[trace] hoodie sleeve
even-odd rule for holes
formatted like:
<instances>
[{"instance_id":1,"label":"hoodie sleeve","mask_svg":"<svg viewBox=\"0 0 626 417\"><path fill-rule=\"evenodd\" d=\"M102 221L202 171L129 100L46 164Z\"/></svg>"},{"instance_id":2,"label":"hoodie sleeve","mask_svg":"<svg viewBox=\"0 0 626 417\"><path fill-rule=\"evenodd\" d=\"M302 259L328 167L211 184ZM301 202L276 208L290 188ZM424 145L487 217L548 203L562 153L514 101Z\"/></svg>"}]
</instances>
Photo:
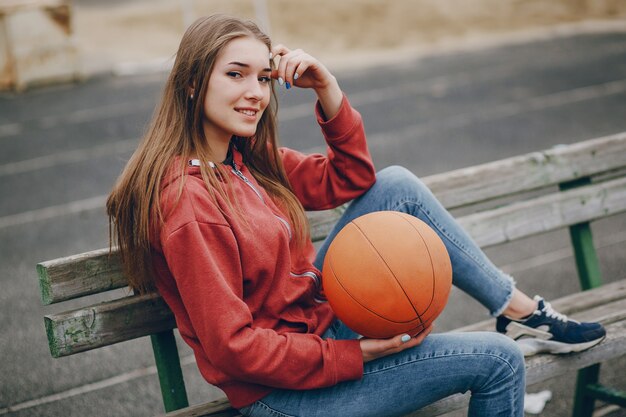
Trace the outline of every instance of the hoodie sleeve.
<instances>
[{"instance_id":1,"label":"hoodie sleeve","mask_svg":"<svg viewBox=\"0 0 626 417\"><path fill-rule=\"evenodd\" d=\"M367 146L363 123L360 114L350 106L348 99L344 96L339 112L330 120L324 120L321 104L317 102L315 108L317 119L327 144L327 155L318 154L306 155L288 148L280 148L281 157L292 189L303 205L306 210L322 210L336 207L359 196L373 185L375 181L375 169Z\"/></svg>"},{"instance_id":2,"label":"hoodie sleeve","mask_svg":"<svg viewBox=\"0 0 626 417\"><path fill-rule=\"evenodd\" d=\"M193 329L209 361L222 372L237 380L273 387L292 389L310 389L331 386L339 382L361 378L363 369L362 355L359 340L325 340L316 335L295 333L278 334L273 330L254 326L252 313L244 300L244 282L240 265L238 245L229 225L192 221L178 228L161 240L164 256L175 279L182 302L189 315Z\"/></svg>"}]
</instances>

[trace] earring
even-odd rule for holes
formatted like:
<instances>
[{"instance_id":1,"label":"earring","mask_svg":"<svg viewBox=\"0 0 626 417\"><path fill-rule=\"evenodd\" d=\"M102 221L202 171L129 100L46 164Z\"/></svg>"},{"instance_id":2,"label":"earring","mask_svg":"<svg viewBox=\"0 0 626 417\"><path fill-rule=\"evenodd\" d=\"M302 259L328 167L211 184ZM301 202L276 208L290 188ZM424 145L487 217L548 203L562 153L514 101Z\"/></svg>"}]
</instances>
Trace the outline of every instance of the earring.
<instances>
[{"instance_id":1,"label":"earring","mask_svg":"<svg viewBox=\"0 0 626 417\"><path fill-rule=\"evenodd\" d=\"M190 96L191 101L192 99L193 101L194 96L192 93Z\"/></svg>"}]
</instances>

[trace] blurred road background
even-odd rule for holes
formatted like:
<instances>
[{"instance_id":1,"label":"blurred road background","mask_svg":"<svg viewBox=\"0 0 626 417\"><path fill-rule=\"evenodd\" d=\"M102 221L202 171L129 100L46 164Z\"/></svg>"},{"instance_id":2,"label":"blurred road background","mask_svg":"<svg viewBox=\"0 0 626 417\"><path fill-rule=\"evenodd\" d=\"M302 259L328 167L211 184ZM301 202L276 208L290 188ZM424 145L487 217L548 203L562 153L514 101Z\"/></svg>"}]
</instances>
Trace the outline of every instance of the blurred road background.
<instances>
[{"instance_id":1,"label":"blurred road background","mask_svg":"<svg viewBox=\"0 0 626 417\"><path fill-rule=\"evenodd\" d=\"M84 66L82 82L42 86L22 92L0 91L0 335L0 416L149 416L163 411L149 339L142 339L61 359L50 358L42 315L70 307L41 307L35 266L37 262L108 246L108 229L103 207L107 193L138 142L149 119L165 79L163 68L169 45L145 34L143 49L134 44L134 39L100 46L102 51L118 51ZM404 43L356 44L349 48L321 43L312 51L328 61L353 104L363 115L376 168L399 164L422 176L614 133L626 131L626 19L618 14L603 22L590 22L580 16L567 24L509 32L500 26L477 35L453 32L429 39L407 29L407 36L422 40L412 49ZM551 299L578 291L578 281L566 230L492 249L488 253L501 268L513 274L522 290ZM280 136L283 145L309 152L323 150L321 137L313 116L313 96L309 91L280 90ZM626 270L626 216L620 215L593 225L605 282L623 278ZM78 18L100 16L102 22L127 13L127 25L137 17L128 10L144 10L143 22L151 19L144 2L115 2L105 7L98 0L80 0L76 2L75 26L85 32L89 22ZM484 308L457 290L436 326L439 332L487 318ZM574 374L528 388L530 393L549 388L554 394L542 416L570 416ZM186 346L180 345L190 403L201 403L221 394L201 380ZM603 366L602 381L626 390L625 357ZM243 1L232 1L224 11L254 16L254 9ZM270 22L281 43L290 40L288 30L271 18ZM298 32L288 45L307 47L314 42ZM625 410L603 410L606 415L625 416ZM168 10L172 3L158 1L155 10ZM371 16L350 1L356 15ZM165 38L177 44L179 35L175 30ZM96 30L78 43L99 39ZM151 17L156 34L160 17ZM367 25L362 24L363 37L370 36ZM97 48L81 57L98 55ZM391 16L403 16L402 10L394 10ZM182 26L179 13L173 26ZM270 17L282 15L270 8Z\"/></svg>"}]
</instances>

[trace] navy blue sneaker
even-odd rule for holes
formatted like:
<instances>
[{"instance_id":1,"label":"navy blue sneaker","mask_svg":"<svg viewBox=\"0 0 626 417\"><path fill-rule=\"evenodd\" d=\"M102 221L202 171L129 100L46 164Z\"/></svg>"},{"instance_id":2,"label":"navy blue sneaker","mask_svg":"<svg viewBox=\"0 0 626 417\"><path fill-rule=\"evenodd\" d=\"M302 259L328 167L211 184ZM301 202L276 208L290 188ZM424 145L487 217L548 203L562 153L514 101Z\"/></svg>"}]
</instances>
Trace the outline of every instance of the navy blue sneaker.
<instances>
[{"instance_id":1,"label":"navy blue sneaker","mask_svg":"<svg viewBox=\"0 0 626 417\"><path fill-rule=\"evenodd\" d=\"M540 297L535 295L538 306L537 310L527 318L520 320L511 319L502 315L497 318L496 325L496 330L516 340L527 357L542 352L558 354L583 351L599 343L605 338L606 332L603 326L599 323L583 323L570 319L566 316L553 310L550 304Z\"/></svg>"}]
</instances>

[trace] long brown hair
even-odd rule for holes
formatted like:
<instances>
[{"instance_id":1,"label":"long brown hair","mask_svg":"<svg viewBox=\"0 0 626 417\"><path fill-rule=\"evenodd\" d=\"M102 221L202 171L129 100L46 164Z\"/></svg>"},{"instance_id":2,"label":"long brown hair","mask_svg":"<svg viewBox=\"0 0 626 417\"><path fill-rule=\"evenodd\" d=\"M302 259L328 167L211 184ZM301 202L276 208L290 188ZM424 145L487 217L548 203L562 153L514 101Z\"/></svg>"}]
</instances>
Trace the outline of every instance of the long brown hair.
<instances>
[{"instance_id":1,"label":"long brown hair","mask_svg":"<svg viewBox=\"0 0 626 417\"><path fill-rule=\"evenodd\" d=\"M242 37L252 37L261 41L271 50L271 40L252 22L219 14L198 19L187 29L181 41L174 64L147 131L119 178L107 200L111 246L116 242L130 287L137 292L144 293L154 289L150 239L151 228L163 221L160 205L161 179L179 156L180 165L176 167L184 177L185 163L193 154L202 161L209 161L211 152L202 127L204 112L203 104L210 75L218 54L231 40ZM308 238L308 225L304 209L291 190L278 151L276 120L277 105L273 82L270 104L259 120L254 138L233 138L232 142L243 155L243 159L253 176L285 213L293 226L296 245L301 248ZM216 201L218 195L229 203L230 215L237 215L237 202L231 199L219 177L225 178L220 166L215 170L201 163L201 174L210 196ZM196 99L189 100L191 85Z\"/></svg>"}]
</instances>

